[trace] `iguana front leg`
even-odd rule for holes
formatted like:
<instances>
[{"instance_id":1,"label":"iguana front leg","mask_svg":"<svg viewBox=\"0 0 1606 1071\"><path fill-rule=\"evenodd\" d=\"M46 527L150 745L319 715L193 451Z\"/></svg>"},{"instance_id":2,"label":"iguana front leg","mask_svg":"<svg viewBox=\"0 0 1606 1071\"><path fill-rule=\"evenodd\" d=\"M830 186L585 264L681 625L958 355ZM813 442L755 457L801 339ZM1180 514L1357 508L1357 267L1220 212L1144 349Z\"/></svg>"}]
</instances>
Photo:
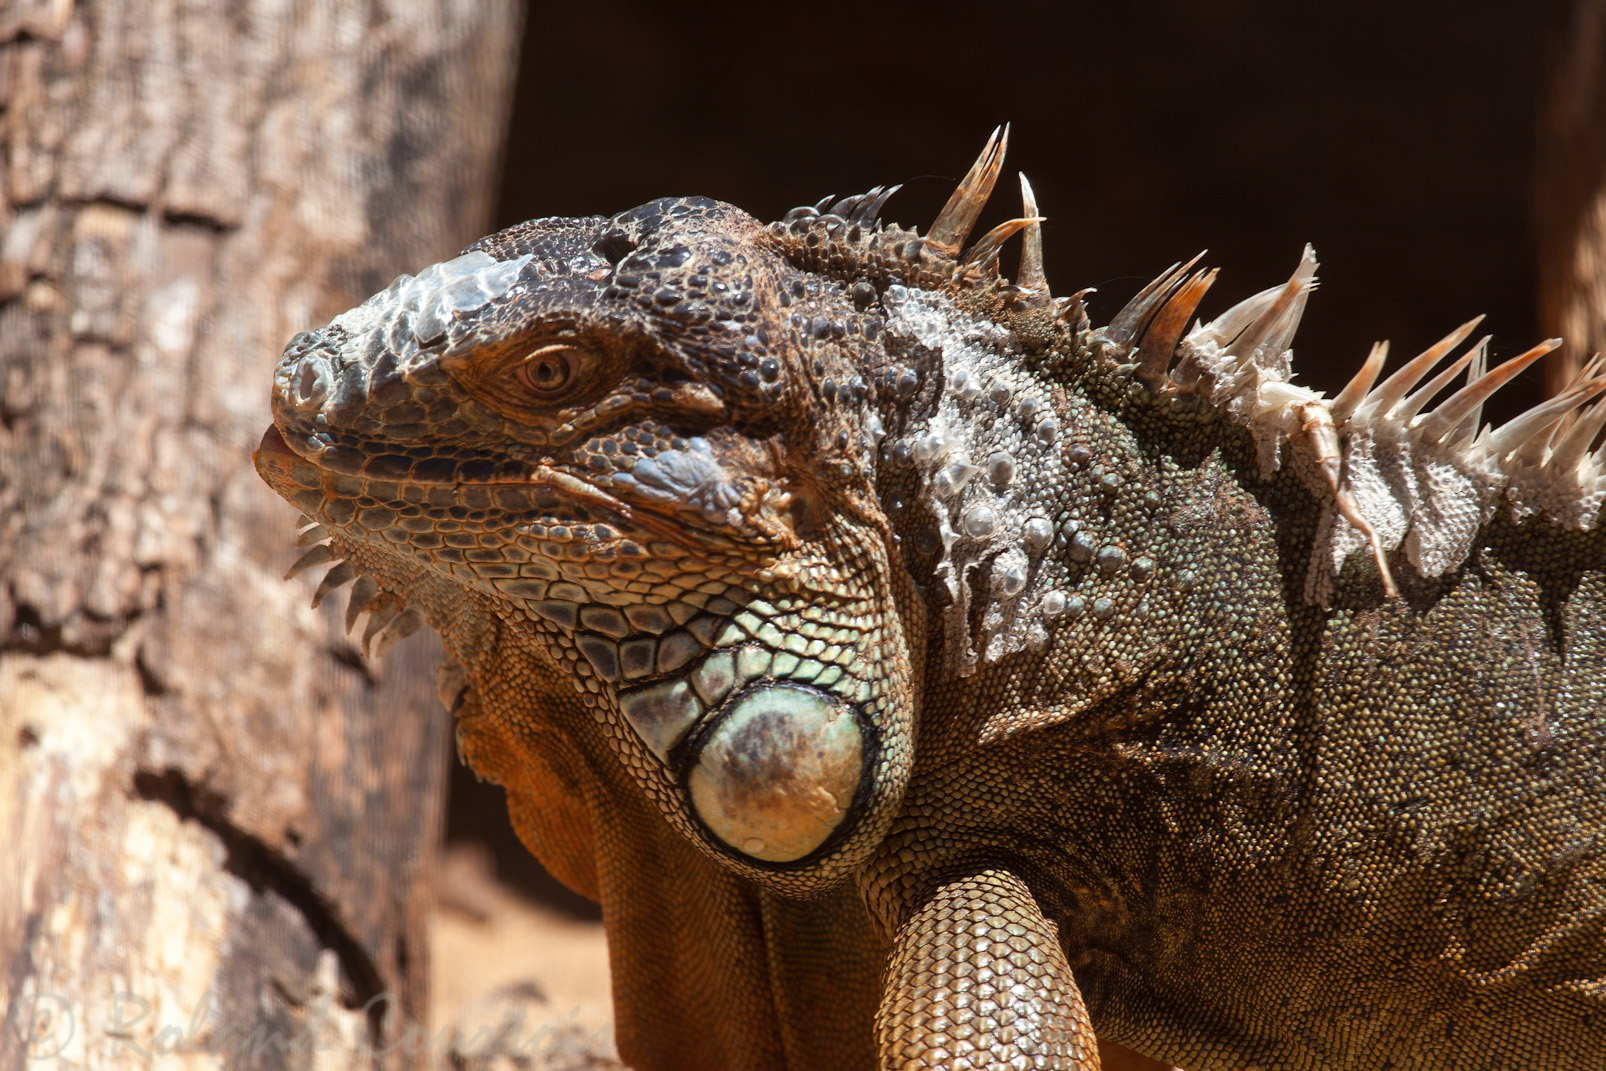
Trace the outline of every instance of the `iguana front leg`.
<instances>
[{"instance_id":1,"label":"iguana front leg","mask_svg":"<svg viewBox=\"0 0 1606 1071\"><path fill-rule=\"evenodd\" d=\"M896 930L876 1022L878 1050L882 1069L942 1068L947 1069L1013 1068L1099 1070L1100 1062L1090 1020L1056 933L1022 879L1005 869L990 867L948 878L912 907Z\"/></svg>"}]
</instances>

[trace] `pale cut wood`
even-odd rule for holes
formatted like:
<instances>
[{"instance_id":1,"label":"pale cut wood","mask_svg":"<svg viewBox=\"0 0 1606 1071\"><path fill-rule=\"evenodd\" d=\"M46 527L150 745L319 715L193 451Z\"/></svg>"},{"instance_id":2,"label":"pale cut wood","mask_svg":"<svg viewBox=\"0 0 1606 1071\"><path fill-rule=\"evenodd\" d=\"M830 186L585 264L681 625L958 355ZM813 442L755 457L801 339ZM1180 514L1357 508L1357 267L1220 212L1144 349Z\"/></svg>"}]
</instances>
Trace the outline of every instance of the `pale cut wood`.
<instances>
[{"instance_id":1,"label":"pale cut wood","mask_svg":"<svg viewBox=\"0 0 1606 1071\"><path fill-rule=\"evenodd\" d=\"M425 1062L406 1049L375 1053L425 1017L427 879L439 823L451 732L432 690L433 640L411 639L371 672L342 631L340 599L308 610L316 574L285 584L294 514L256 479L249 455L266 425L271 369L285 340L381 288L395 274L447 256L486 231L522 16L514 0L389 2L318 0L18 0L0 4L0 844L0 1067L415 1067Z\"/></svg>"}]
</instances>

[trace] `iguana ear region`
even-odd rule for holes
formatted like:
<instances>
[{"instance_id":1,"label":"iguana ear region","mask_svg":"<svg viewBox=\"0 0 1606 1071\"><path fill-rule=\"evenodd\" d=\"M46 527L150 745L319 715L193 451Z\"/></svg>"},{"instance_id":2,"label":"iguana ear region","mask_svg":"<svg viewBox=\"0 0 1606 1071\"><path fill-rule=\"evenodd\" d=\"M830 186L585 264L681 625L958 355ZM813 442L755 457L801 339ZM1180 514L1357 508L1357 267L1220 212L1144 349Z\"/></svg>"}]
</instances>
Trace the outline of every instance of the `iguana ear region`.
<instances>
[{"instance_id":1,"label":"iguana ear region","mask_svg":"<svg viewBox=\"0 0 1606 1071\"><path fill-rule=\"evenodd\" d=\"M877 733L861 707L827 689L842 677L842 668L750 646L711 653L690 677L620 694L620 710L651 751L675 770L695 816L713 840L747 860L765 864L804 864L841 839L873 793Z\"/></svg>"},{"instance_id":2,"label":"iguana ear region","mask_svg":"<svg viewBox=\"0 0 1606 1071\"><path fill-rule=\"evenodd\" d=\"M789 863L805 859L827 844L843 824L868 781L864 727L852 707L811 688L771 685L737 699L701 741L688 775L688 788L696 815L720 841L748 856L764 862Z\"/></svg>"}]
</instances>

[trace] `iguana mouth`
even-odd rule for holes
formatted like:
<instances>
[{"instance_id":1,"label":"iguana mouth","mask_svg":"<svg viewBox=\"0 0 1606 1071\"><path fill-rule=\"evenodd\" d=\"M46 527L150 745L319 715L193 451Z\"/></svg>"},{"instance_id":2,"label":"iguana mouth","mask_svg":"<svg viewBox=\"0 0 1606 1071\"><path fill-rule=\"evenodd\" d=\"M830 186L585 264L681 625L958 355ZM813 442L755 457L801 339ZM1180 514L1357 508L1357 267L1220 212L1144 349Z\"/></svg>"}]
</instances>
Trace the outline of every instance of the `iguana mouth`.
<instances>
[{"instance_id":1,"label":"iguana mouth","mask_svg":"<svg viewBox=\"0 0 1606 1071\"><path fill-rule=\"evenodd\" d=\"M423 626L425 617L398 592L367 574L332 545L331 532L304 509L296 545L308 548L285 573L285 580L308 570L328 566L328 570L313 595L311 606L316 609L324 599L347 584L352 585L344 618L346 633L351 633L360 617L367 614L367 622L360 636L364 655L381 654ZM277 491L284 496L321 494L301 478L309 474L294 469L312 464L292 450L276 426L269 426L252 457L260 475Z\"/></svg>"},{"instance_id":2,"label":"iguana mouth","mask_svg":"<svg viewBox=\"0 0 1606 1071\"><path fill-rule=\"evenodd\" d=\"M335 445L314 459L292 447L277 425L271 425L264 433L255 456L257 468L272 488L299 505L311 519L321 501L349 496L349 480L361 480L368 498L400 504L416 497L428 509L465 506L499 512L510 518L523 517L550 528L568 523L612 524L650 536L693 544L699 532L665 510L626 502L589 482L551 464L521 464L517 471L505 461L490 471L470 469L477 460L457 464L447 479L444 472L419 476L419 468L437 463L432 459L420 461L397 454L366 455L348 444Z\"/></svg>"}]
</instances>

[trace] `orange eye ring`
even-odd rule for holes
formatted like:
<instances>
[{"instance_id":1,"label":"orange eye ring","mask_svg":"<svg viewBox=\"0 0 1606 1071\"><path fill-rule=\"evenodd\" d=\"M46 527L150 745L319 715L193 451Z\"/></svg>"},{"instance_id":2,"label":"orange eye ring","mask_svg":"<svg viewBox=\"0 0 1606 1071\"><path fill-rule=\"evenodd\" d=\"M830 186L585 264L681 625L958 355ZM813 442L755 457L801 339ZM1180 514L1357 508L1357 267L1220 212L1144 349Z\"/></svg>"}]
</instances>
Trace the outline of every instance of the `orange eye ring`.
<instances>
[{"instance_id":1,"label":"orange eye ring","mask_svg":"<svg viewBox=\"0 0 1606 1071\"><path fill-rule=\"evenodd\" d=\"M532 352L515 370L515 376L520 385L538 398L550 399L562 396L574 386L580 377L583 355L572 345L560 343L542 347Z\"/></svg>"}]
</instances>

